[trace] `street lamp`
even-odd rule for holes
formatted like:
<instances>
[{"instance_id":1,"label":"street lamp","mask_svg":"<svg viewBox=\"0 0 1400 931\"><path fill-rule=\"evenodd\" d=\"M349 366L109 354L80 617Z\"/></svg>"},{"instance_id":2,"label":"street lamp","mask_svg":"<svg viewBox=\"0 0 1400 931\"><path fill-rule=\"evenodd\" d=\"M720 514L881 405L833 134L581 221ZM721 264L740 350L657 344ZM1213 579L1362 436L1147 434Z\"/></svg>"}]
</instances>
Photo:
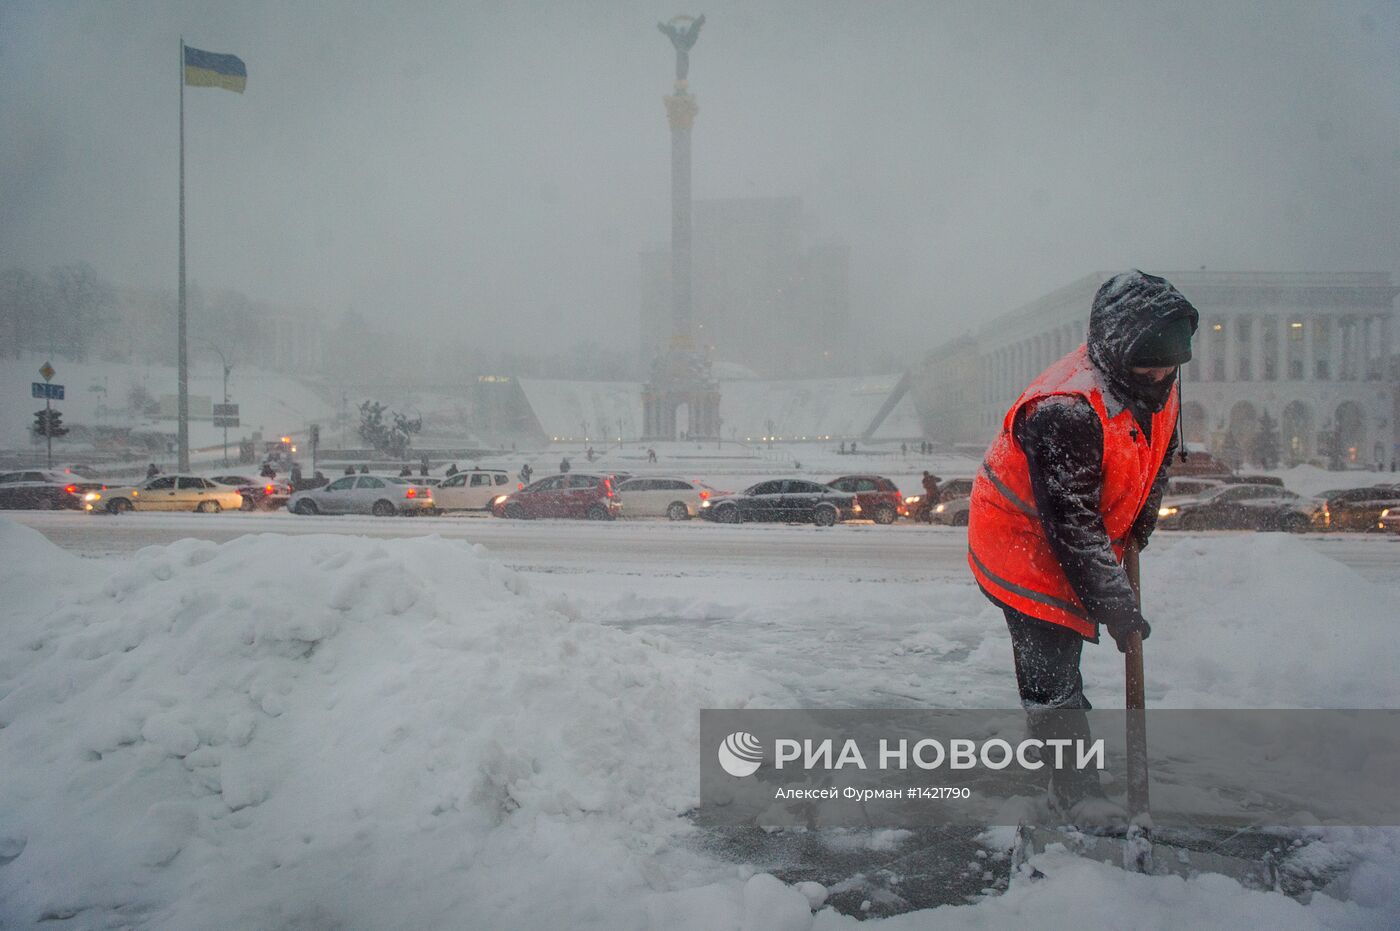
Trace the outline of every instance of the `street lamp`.
<instances>
[{"instance_id":1,"label":"street lamp","mask_svg":"<svg viewBox=\"0 0 1400 931\"><path fill-rule=\"evenodd\" d=\"M228 386L228 379L233 366L228 361L223 352L211 343L205 343L207 348L219 355L223 368L223 402L225 406L229 403ZM228 427L225 417L225 424L223 428L223 465L228 468Z\"/></svg>"}]
</instances>

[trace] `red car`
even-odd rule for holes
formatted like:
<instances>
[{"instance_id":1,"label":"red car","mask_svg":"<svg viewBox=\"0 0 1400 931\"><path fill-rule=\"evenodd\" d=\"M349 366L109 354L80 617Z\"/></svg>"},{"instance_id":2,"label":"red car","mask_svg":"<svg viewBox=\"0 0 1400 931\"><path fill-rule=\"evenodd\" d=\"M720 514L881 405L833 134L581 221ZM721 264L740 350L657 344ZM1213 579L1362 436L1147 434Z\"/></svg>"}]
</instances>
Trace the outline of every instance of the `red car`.
<instances>
[{"instance_id":1,"label":"red car","mask_svg":"<svg viewBox=\"0 0 1400 931\"><path fill-rule=\"evenodd\" d=\"M837 491L854 494L860 507L860 515L872 517L877 524L892 524L898 516L906 514L904 496L892 480L879 475L860 474L839 477L826 484Z\"/></svg>"},{"instance_id":2,"label":"red car","mask_svg":"<svg viewBox=\"0 0 1400 931\"><path fill-rule=\"evenodd\" d=\"M612 520L620 514L622 505L616 493L614 477L610 475L572 472L538 480L522 489L494 500L492 504L493 514L508 518L525 519L546 517L567 518L584 518L592 520Z\"/></svg>"},{"instance_id":3,"label":"red car","mask_svg":"<svg viewBox=\"0 0 1400 931\"><path fill-rule=\"evenodd\" d=\"M294 491L290 484L269 479L261 484L239 486L238 491L242 498L240 509L245 511L262 510L276 510L284 507Z\"/></svg>"}]
</instances>

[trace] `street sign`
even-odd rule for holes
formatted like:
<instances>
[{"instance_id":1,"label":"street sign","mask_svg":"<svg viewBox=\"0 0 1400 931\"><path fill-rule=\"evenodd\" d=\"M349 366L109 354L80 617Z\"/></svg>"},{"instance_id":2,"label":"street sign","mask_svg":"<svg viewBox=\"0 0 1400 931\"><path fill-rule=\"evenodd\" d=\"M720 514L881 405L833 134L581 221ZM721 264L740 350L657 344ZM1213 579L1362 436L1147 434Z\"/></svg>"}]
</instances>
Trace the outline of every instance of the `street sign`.
<instances>
[{"instance_id":1,"label":"street sign","mask_svg":"<svg viewBox=\"0 0 1400 931\"><path fill-rule=\"evenodd\" d=\"M51 380L56 371L47 360L40 369L39 372L46 382Z\"/></svg>"},{"instance_id":2,"label":"street sign","mask_svg":"<svg viewBox=\"0 0 1400 931\"><path fill-rule=\"evenodd\" d=\"M48 383L35 382L30 384L32 385L32 397L40 399L65 400L64 385Z\"/></svg>"},{"instance_id":3,"label":"street sign","mask_svg":"<svg viewBox=\"0 0 1400 931\"><path fill-rule=\"evenodd\" d=\"M238 418L240 412L238 403L214 403L212 407L213 416L217 418L223 417L228 418Z\"/></svg>"},{"instance_id":4,"label":"street sign","mask_svg":"<svg viewBox=\"0 0 1400 931\"><path fill-rule=\"evenodd\" d=\"M213 419L213 425L216 427L240 427L240 420L238 416L225 417L215 416Z\"/></svg>"}]
</instances>

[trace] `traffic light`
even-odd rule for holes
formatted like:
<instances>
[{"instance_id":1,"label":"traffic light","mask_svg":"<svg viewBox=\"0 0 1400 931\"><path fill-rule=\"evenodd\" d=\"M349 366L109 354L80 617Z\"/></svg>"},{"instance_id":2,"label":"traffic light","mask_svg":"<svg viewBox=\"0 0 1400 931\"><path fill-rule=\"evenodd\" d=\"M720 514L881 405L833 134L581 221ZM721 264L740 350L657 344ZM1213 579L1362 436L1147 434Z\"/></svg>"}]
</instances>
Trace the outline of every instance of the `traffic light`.
<instances>
[{"instance_id":1,"label":"traffic light","mask_svg":"<svg viewBox=\"0 0 1400 931\"><path fill-rule=\"evenodd\" d=\"M33 432L38 436L55 437L60 437L65 435L70 431L62 425L62 417L61 412L55 409L42 409L35 412L35 423L32 428Z\"/></svg>"}]
</instances>

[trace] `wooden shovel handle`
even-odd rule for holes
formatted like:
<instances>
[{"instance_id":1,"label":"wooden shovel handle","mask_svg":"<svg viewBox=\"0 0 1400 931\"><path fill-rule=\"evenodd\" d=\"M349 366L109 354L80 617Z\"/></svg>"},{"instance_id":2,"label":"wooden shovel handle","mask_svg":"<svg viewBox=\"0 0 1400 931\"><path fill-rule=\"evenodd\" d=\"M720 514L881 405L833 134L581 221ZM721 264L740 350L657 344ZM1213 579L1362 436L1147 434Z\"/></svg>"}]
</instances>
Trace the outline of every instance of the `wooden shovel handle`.
<instances>
[{"instance_id":1,"label":"wooden shovel handle","mask_svg":"<svg viewBox=\"0 0 1400 931\"><path fill-rule=\"evenodd\" d=\"M1145 710L1143 653L1141 635L1134 632L1129 638L1124 656L1127 718L1126 726L1128 785L1127 799L1129 816L1134 818L1149 813L1149 777L1147 761L1147 734ZM1124 566L1141 609L1141 593L1138 549L1131 541L1124 552Z\"/></svg>"}]
</instances>

